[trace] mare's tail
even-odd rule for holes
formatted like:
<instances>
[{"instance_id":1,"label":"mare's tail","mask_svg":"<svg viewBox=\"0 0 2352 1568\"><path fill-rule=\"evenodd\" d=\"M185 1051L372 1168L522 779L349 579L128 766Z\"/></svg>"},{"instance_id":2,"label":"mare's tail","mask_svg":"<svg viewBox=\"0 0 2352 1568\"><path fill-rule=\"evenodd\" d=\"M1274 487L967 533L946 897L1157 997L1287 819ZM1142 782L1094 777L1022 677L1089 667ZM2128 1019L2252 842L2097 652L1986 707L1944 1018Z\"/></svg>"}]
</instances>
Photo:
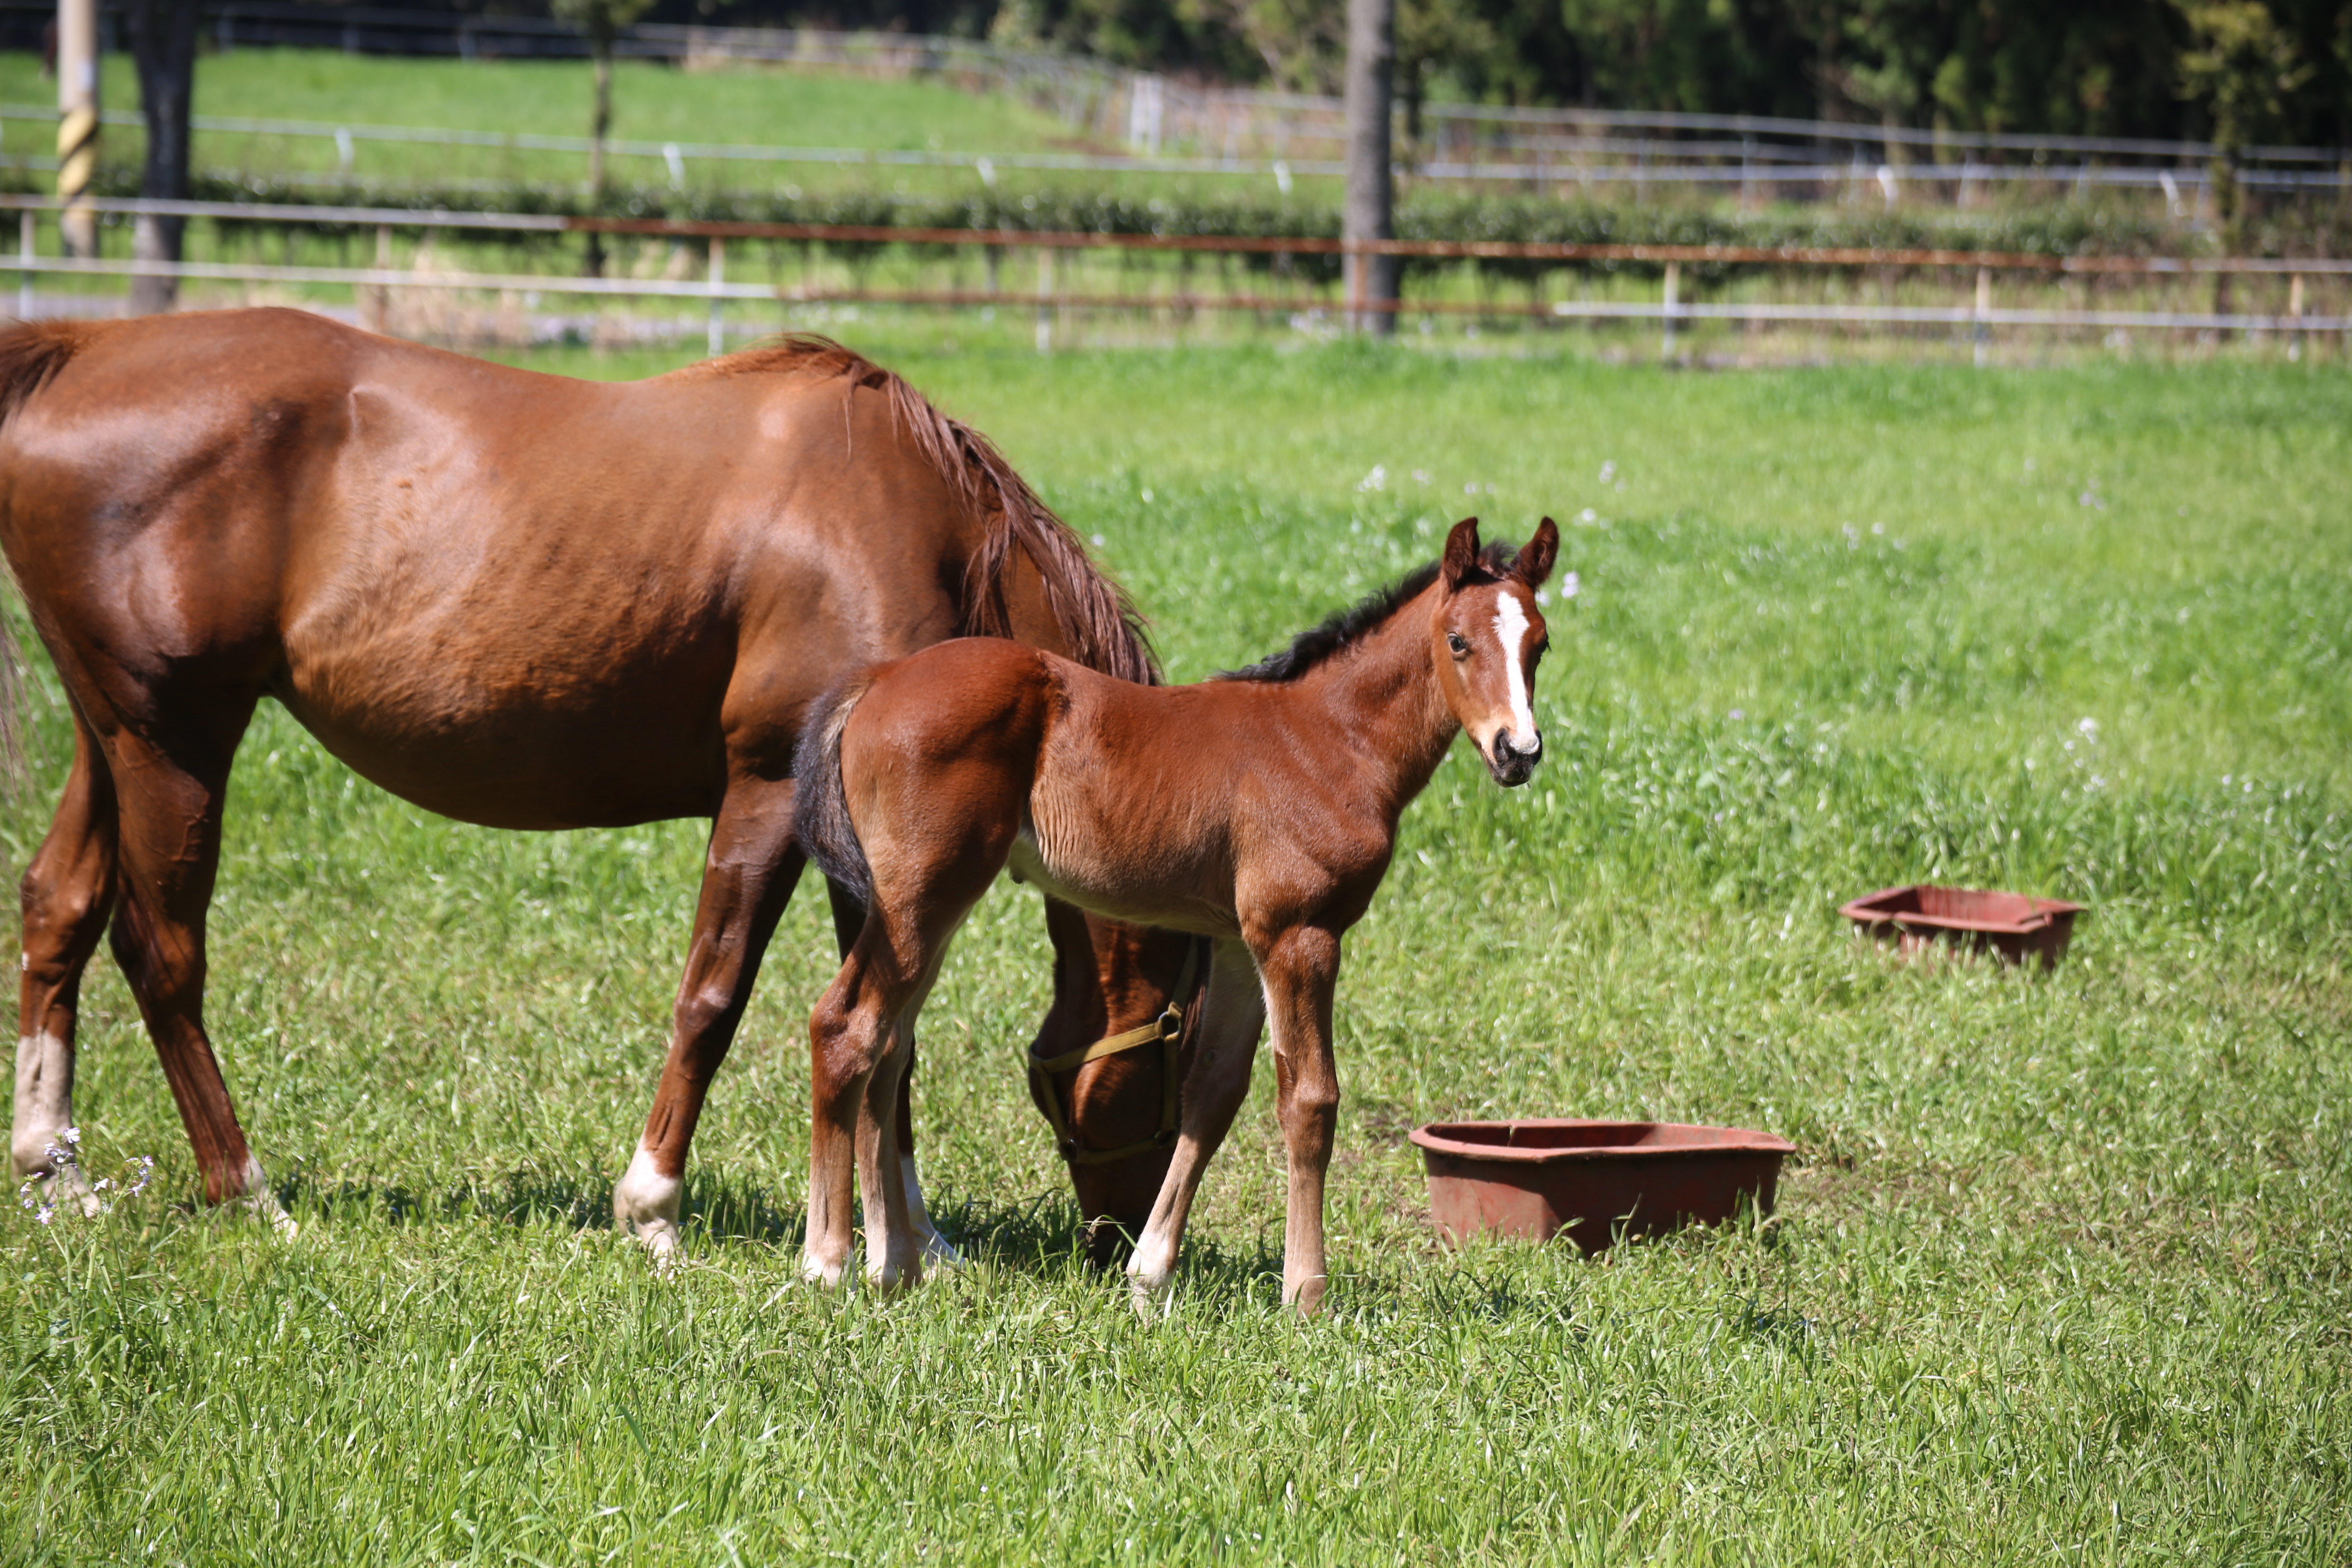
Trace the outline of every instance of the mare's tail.
<instances>
[{"instance_id":1,"label":"mare's tail","mask_svg":"<svg viewBox=\"0 0 2352 1568\"><path fill-rule=\"evenodd\" d=\"M86 332L79 322L19 322L0 331L0 430L56 376L80 347ZM0 624L0 776L11 795L25 783L26 766L23 747L23 688L15 628Z\"/></svg>"},{"instance_id":2,"label":"mare's tail","mask_svg":"<svg viewBox=\"0 0 2352 1568\"><path fill-rule=\"evenodd\" d=\"M797 782L793 819L794 835L801 847L830 880L853 896L862 908L873 907L872 872L848 810L842 776L841 759L842 734L855 708L868 688L867 679L860 674L833 688L812 707L796 743L793 773Z\"/></svg>"}]
</instances>

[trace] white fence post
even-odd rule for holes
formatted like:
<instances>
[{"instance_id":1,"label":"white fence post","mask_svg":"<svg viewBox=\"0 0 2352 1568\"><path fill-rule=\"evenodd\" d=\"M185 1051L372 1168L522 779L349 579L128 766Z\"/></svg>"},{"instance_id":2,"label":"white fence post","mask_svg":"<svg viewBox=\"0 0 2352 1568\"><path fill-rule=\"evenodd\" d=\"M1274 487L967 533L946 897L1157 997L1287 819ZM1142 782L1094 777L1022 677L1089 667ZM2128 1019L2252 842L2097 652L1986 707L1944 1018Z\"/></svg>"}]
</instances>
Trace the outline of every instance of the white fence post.
<instances>
[{"instance_id":1,"label":"white fence post","mask_svg":"<svg viewBox=\"0 0 2352 1568\"><path fill-rule=\"evenodd\" d=\"M711 291L708 310L707 343L709 355L715 358L724 353L725 342L723 316L725 271L725 242L723 237L713 236L709 242L709 286Z\"/></svg>"},{"instance_id":2,"label":"white fence post","mask_svg":"<svg viewBox=\"0 0 2352 1568\"><path fill-rule=\"evenodd\" d=\"M1035 320L1035 350L1040 355L1050 354L1052 347L1052 319L1050 306L1053 291L1054 254L1051 248L1041 247L1038 251L1037 283L1037 305Z\"/></svg>"},{"instance_id":3,"label":"white fence post","mask_svg":"<svg viewBox=\"0 0 2352 1568\"><path fill-rule=\"evenodd\" d=\"M1679 291L1679 261L1670 260L1665 263L1664 287L1664 323L1663 340L1663 358L1671 362L1675 353L1675 327Z\"/></svg>"},{"instance_id":4,"label":"white fence post","mask_svg":"<svg viewBox=\"0 0 2352 1568\"><path fill-rule=\"evenodd\" d=\"M2288 315L2298 323L2305 313L2305 279L2303 274L2297 273L2290 276ZM2299 361L2302 356L2303 334L2299 325L2290 330L2287 358L2292 362Z\"/></svg>"},{"instance_id":5,"label":"white fence post","mask_svg":"<svg viewBox=\"0 0 2352 1568\"><path fill-rule=\"evenodd\" d=\"M1977 368L1984 368L1989 363L1990 331L1990 315L1991 308L1991 268L1980 266L1977 274L1974 306L1974 363Z\"/></svg>"}]
</instances>

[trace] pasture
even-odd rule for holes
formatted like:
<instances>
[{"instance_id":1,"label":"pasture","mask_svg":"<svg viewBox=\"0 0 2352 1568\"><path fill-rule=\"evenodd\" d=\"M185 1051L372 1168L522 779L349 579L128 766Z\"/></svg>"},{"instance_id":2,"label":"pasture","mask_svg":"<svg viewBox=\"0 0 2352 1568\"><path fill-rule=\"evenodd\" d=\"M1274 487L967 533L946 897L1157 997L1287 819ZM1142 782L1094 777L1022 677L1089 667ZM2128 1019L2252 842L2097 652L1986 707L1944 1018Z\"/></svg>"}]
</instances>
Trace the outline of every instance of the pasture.
<instances>
[{"instance_id":1,"label":"pasture","mask_svg":"<svg viewBox=\"0 0 2352 1568\"><path fill-rule=\"evenodd\" d=\"M2352 384L2335 369L2242 364L1998 372L1877 367L1715 376L1352 346L1033 355L857 340L995 437L1139 597L1176 679L1242 663L1429 555L1461 514L1519 538L1548 510L1566 531L1539 704L1548 760L1526 789L1500 792L1461 743L1417 805L1340 982L1330 1314L1304 1325L1276 1308L1282 1168L1267 1072L1211 1175L1171 1315L1149 1324L1076 1259L1074 1206L1018 1068L1048 989L1034 894L1000 886L965 931L927 1012L915 1110L935 1214L979 1261L903 1299L821 1295L795 1282L806 1172L806 1012L834 967L822 898L806 886L782 925L688 1171L688 1267L662 1279L610 1231L608 1201L649 1099L696 889L700 825L520 837L433 820L354 779L270 707L241 753L214 923L210 1020L232 1089L300 1236L194 1207L194 1162L125 987L101 959L84 1010L80 1122L94 1174L155 1155L154 1183L100 1221L14 1211L0 1231L0 1554L20 1563L1125 1561L2341 1563L2352 1551ZM1644 1116L1769 1128L1801 1147L1770 1223L1580 1260L1566 1249L1437 1245L1407 1128L1444 1115ZM1842 899L1925 878L2070 897L2093 906L2057 973L1888 963L1845 934ZM31 793L0 814L11 868L39 842L68 751L54 679L34 653ZM646 374L675 361L576 353L527 363L587 375Z\"/></svg>"}]
</instances>

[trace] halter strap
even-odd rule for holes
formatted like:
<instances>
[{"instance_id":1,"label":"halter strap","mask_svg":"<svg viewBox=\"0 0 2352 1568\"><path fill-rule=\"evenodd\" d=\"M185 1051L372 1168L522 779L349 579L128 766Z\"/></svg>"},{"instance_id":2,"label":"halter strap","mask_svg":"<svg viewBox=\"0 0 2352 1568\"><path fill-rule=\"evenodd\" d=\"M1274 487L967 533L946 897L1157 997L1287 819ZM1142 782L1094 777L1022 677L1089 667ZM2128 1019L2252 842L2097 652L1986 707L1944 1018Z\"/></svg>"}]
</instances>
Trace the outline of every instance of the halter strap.
<instances>
[{"instance_id":1,"label":"halter strap","mask_svg":"<svg viewBox=\"0 0 2352 1568\"><path fill-rule=\"evenodd\" d=\"M1180 1123L1179 1048L1183 1025L1183 1012L1197 986L1201 940L1189 942L1182 968L1164 1012L1150 1023L1047 1058L1029 1057L1029 1073L1034 1094L1044 1108L1063 1160L1075 1166L1113 1163L1175 1143ZM1163 1046L1163 1091L1160 1130L1150 1139L1110 1151L1080 1148L1052 1079L1056 1075L1074 1071L1092 1062L1156 1042Z\"/></svg>"}]
</instances>

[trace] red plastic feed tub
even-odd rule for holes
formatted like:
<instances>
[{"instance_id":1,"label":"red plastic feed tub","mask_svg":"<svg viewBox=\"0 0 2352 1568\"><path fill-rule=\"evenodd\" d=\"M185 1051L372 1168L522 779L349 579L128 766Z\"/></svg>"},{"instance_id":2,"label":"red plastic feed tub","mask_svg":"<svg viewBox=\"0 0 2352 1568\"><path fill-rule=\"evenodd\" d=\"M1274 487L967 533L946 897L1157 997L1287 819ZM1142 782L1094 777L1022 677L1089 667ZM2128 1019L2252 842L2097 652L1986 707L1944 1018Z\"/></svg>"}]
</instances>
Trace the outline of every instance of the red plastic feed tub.
<instances>
[{"instance_id":1,"label":"red plastic feed tub","mask_svg":"<svg viewBox=\"0 0 2352 1568\"><path fill-rule=\"evenodd\" d=\"M1439 1123L1415 1129L1410 1138L1423 1152L1433 1218L1448 1240L1457 1243L1479 1233L1546 1241L1563 1232L1587 1253L1602 1250L1615 1238L1655 1236L1691 1223L1713 1224L1730 1219L1746 1201L1759 1215L1771 1212L1782 1160L1795 1146L1772 1134L1747 1130L1667 1123L1545 1119L1509 1121Z\"/></svg>"},{"instance_id":2,"label":"red plastic feed tub","mask_svg":"<svg viewBox=\"0 0 2352 1568\"><path fill-rule=\"evenodd\" d=\"M1937 944L1955 945L1968 951L1991 951L2006 961L2017 964L2037 957L2044 968L2053 968L2068 948L2074 918L2084 907L2063 900L2038 899L2013 893L1958 889L1922 884L1884 889L1843 905L1840 912L1881 942L1893 942L1903 954L1919 953Z\"/></svg>"}]
</instances>

